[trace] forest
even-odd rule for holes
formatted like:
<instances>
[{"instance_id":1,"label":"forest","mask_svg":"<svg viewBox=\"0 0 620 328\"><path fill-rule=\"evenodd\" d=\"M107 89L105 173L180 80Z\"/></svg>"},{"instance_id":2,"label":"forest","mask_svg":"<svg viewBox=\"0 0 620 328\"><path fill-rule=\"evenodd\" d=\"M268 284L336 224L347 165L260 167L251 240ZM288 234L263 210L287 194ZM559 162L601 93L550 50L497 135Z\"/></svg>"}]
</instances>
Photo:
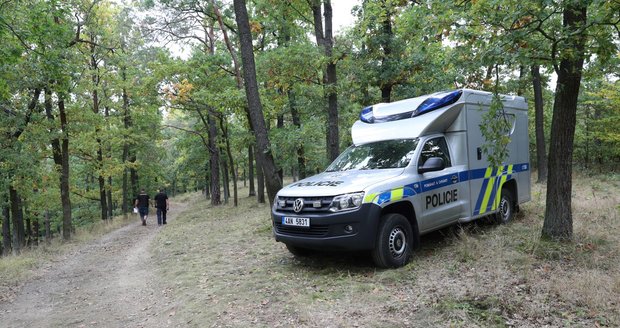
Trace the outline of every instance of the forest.
<instances>
[{"instance_id":1,"label":"forest","mask_svg":"<svg viewBox=\"0 0 620 328\"><path fill-rule=\"evenodd\" d=\"M137 1L87 0L0 0L0 200L2 228L2 255L19 254L21 250L53 238L69 239L76 228L131 213L134 198L142 188L153 194L162 187L171 195L201 190L210 205L237 204L239 197L256 197L256 202L271 202L284 179L300 179L322 171L351 142L350 127L364 107L451 89L468 88L525 96L530 107L530 158L537 182L548 183L544 235L568 239L572 236L571 179L573 170L605 175L618 170L620 159L620 2L614 0L533 1L529 0L474 0L452 1L360 0L352 9L354 24L335 32L334 18L348 13L334 12L331 0L145 0ZM238 185L249 185L249 194L238 194Z\"/></svg>"}]
</instances>

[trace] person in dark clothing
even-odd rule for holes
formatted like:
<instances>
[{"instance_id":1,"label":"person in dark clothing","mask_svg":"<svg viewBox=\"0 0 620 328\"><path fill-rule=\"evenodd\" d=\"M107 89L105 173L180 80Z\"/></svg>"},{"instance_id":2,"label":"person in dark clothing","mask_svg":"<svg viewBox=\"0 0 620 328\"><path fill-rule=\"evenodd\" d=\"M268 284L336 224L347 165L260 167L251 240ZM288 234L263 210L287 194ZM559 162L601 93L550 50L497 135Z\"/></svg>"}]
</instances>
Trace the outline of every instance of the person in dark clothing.
<instances>
[{"instance_id":1,"label":"person in dark clothing","mask_svg":"<svg viewBox=\"0 0 620 328\"><path fill-rule=\"evenodd\" d=\"M149 204L150 198L148 194L146 194L144 188L143 190L142 188L140 193L136 199L135 204L134 206L137 207L142 221L142 225L146 227L146 222L148 218L149 206Z\"/></svg>"},{"instance_id":2,"label":"person in dark clothing","mask_svg":"<svg viewBox=\"0 0 620 328\"><path fill-rule=\"evenodd\" d=\"M167 224L166 219L166 214L169 209L169 204L168 197L163 188L161 188L155 198L154 197L157 216L158 225Z\"/></svg>"}]
</instances>

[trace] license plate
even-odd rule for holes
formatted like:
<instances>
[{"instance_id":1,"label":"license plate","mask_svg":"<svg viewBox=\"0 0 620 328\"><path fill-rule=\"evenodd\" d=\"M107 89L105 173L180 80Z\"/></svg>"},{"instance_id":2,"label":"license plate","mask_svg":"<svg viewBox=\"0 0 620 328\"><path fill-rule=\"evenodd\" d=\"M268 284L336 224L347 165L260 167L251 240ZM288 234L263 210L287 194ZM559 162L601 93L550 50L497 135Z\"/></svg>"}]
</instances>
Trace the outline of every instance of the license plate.
<instances>
[{"instance_id":1,"label":"license plate","mask_svg":"<svg viewBox=\"0 0 620 328\"><path fill-rule=\"evenodd\" d=\"M310 220L309 218L291 217L282 217L282 224L285 225L291 226L308 227L310 226Z\"/></svg>"}]
</instances>

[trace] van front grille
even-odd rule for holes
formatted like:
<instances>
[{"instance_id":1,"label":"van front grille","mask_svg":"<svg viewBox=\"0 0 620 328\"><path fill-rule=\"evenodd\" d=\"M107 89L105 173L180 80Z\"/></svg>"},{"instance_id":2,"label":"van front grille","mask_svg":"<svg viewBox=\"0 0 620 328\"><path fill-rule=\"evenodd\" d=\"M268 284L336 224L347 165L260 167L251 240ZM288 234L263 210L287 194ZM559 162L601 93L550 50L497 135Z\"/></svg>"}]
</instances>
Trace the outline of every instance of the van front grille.
<instances>
[{"instance_id":1,"label":"van front grille","mask_svg":"<svg viewBox=\"0 0 620 328\"><path fill-rule=\"evenodd\" d=\"M283 206L278 205L278 211L295 213L293 209L294 202L298 199L302 199L304 203L304 206L301 212L297 213L316 213L325 212L329 211L329 207L331 204L334 197L332 196L325 197L277 197L281 201L285 201L285 205Z\"/></svg>"}]
</instances>

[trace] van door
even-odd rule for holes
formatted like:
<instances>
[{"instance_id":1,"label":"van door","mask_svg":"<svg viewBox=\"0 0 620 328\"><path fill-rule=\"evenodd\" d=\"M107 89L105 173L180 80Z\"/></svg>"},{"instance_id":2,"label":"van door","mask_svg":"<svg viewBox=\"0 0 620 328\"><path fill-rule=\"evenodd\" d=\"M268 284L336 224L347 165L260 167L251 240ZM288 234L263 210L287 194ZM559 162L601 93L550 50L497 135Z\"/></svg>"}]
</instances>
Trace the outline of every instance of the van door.
<instances>
[{"instance_id":1,"label":"van door","mask_svg":"<svg viewBox=\"0 0 620 328\"><path fill-rule=\"evenodd\" d=\"M417 162L418 168L422 166L431 158L442 158L446 168L437 171L421 173L419 190L420 190L419 204L421 209L421 215L418 215L419 218L420 230L424 231L455 222L461 214L462 210L462 202L458 200L466 196L463 188L467 187L467 183L460 181L458 169L452 165L449 148L444 137L432 137L424 142Z\"/></svg>"}]
</instances>

